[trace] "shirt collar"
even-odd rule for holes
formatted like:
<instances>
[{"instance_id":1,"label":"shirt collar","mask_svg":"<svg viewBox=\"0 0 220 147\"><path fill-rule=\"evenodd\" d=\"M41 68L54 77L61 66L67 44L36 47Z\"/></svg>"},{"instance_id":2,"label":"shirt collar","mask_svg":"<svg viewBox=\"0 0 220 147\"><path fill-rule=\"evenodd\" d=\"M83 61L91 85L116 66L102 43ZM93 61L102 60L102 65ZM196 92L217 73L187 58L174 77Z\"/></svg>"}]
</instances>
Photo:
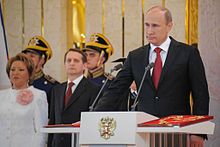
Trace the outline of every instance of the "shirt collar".
<instances>
[{"instance_id":1,"label":"shirt collar","mask_svg":"<svg viewBox=\"0 0 220 147\"><path fill-rule=\"evenodd\" d=\"M77 86L83 78L83 75L80 76L74 80L71 82L73 82L75 86ZM68 79L67 86L71 81Z\"/></svg>"},{"instance_id":2,"label":"shirt collar","mask_svg":"<svg viewBox=\"0 0 220 147\"><path fill-rule=\"evenodd\" d=\"M166 40L164 41L166 42L163 42L160 46L156 46L152 44L150 44L151 52L153 52L153 50L157 47L161 48L163 52L164 51L167 52L168 51L171 40L168 36Z\"/></svg>"}]
</instances>

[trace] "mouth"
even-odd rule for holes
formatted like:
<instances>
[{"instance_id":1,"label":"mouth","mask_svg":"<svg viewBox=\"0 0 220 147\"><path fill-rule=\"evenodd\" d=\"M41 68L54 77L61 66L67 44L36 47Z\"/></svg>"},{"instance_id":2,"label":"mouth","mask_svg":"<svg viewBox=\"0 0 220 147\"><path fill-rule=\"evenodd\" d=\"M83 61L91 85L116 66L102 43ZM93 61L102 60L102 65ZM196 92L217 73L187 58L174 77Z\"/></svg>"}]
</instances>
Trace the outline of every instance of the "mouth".
<instances>
[{"instance_id":1,"label":"mouth","mask_svg":"<svg viewBox=\"0 0 220 147\"><path fill-rule=\"evenodd\" d=\"M18 77L13 77L12 79L16 80L20 78Z\"/></svg>"},{"instance_id":2,"label":"mouth","mask_svg":"<svg viewBox=\"0 0 220 147\"><path fill-rule=\"evenodd\" d=\"M156 37L150 36L145 37L148 39L154 39Z\"/></svg>"},{"instance_id":3,"label":"mouth","mask_svg":"<svg viewBox=\"0 0 220 147\"><path fill-rule=\"evenodd\" d=\"M70 68L68 69L70 70L74 70L76 69L72 67Z\"/></svg>"}]
</instances>

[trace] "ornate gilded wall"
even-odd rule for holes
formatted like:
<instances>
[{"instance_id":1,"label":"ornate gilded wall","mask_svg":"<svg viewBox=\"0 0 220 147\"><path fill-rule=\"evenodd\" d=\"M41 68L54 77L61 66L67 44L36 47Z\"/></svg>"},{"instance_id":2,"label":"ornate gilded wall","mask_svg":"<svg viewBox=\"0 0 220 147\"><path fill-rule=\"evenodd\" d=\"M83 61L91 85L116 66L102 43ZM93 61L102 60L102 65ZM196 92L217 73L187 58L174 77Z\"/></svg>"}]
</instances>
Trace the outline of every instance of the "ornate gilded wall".
<instances>
[{"instance_id":1,"label":"ornate gilded wall","mask_svg":"<svg viewBox=\"0 0 220 147\"><path fill-rule=\"evenodd\" d=\"M63 56L66 49L72 46L74 41L73 30L73 23L77 23L73 19L73 1L81 1L79 0L22 0L18 1L10 0L2 0L5 4L5 15L7 35L10 56L12 56L21 51L25 46L32 35L43 35L47 39L53 50L53 58L45 65L45 72L51 75L61 82L66 78L63 67ZM173 12L174 27L171 35L181 41L185 41L185 25L184 27L185 19L185 0L129 0L85 0L85 40L88 40L90 34L96 32L104 33L108 37L115 49L115 52L106 65L106 72L114 65L110 62L120 57L125 56L132 50L140 46L144 43L146 43L144 35L143 24L143 15L146 10L153 5L158 4L164 4ZM79 23L77 29L81 26Z\"/></svg>"}]
</instances>

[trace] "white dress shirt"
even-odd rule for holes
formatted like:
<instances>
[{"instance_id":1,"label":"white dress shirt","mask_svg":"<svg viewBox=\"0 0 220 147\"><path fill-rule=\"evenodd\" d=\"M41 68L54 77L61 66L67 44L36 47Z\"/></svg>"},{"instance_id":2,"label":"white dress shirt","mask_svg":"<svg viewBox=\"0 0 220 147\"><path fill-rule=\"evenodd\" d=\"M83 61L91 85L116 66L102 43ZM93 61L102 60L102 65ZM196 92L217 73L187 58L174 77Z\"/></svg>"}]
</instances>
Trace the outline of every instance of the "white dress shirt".
<instances>
[{"instance_id":1,"label":"white dress shirt","mask_svg":"<svg viewBox=\"0 0 220 147\"><path fill-rule=\"evenodd\" d=\"M171 41L172 40L168 37L164 43L163 43L159 46L155 46L152 44L150 44L150 48L149 59L149 63L153 63L151 62L155 63L156 57L156 52L153 50L158 47L162 49L160 53L162 62L162 66L164 66L164 62L165 63L168 51ZM151 73L152 75L153 68L151 69Z\"/></svg>"},{"instance_id":2,"label":"white dress shirt","mask_svg":"<svg viewBox=\"0 0 220 147\"><path fill-rule=\"evenodd\" d=\"M67 91L69 83L72 82L75 84L72 86L72 93L73 93L80 82L83 78L83 75L82 75L80 76L73 81L71 81L68 79L66 91Z\"/></svg>"}]
</instances>

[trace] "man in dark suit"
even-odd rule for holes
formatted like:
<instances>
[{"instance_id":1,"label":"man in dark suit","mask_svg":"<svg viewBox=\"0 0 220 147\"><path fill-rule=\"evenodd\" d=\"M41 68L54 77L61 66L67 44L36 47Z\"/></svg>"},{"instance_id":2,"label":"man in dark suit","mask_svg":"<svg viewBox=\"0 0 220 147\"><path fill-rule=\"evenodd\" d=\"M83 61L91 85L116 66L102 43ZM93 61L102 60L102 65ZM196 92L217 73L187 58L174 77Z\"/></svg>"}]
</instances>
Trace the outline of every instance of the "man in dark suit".
<instances>
[{"instance_id":1,"label":"man in dark suit","mask_svg":"<svg viewBox=\"0 0 220 147\"><path fill-rule=\"evenodd\" d=\"M122 98L121 101L118 102L119 106L117 107L119 108L114 110L119 111L131 111L131 108L134 103L135 100L137 96L137 90L136 83L133 81L128 91L124 92L121 97L125 97L126 98ZM126 59L127 58L121 57L123 58L120 58L116 60L112 61L112 63L121 63L125 64L124 63Z\"/></svg>"},{"instance_id":2,"label":"man in dark suit","mask_svg":"<svg viewBox=\"0 0 220 147\"><path fill-rule=\"evenodd\" d=\"M209 95L207 82L204 67L198 49L192 47L183 43L179 42L168 36L173 24L171 14L169 10L160 6L155 6L147 11L145 20L146 37L149 43L149 44L130 52L121 71L118 74L115 79L99 101L95 109L97 111L111 110L115 108L115 103L117 103L121 97L120 94L127 90L134 79L138 89L140 88L140 84L146 67L150 62L155 62L155 67L148 71L139 95L139 101L137 107L138 111L142 111L160 117L176 114L179 115L189 114L198 115L207 115L209 110ZM191 135L191 145L203 145L203 138L195 135ZM192 113L190 107L190 93L192 93L193 101ZM159 48L160 52L156 53L156 48ZM161 65L162 67L162 71L159 70ZM153 74L157 72L157 76ZM153 81L154 78L158 80Z\"/></svg>"},{"instance_id":3,"label":"man in dark suit","mask_svg":"<svg viewBox=\"0 0 220 147\"><path fill-rule=\"evenodd\" d=\"M66 53L64 57L64 62L67 75L68 81L61 84L55 86L52 90L52 96L50 114L50 119L49 124L68 124L76 122L80 120L81 112L89 110L89 106L93 103L94 99L99 92L99 88L83 76L83 74L86 68L86 62L87 60L85 54L79 50L75 49L69 49ZM49 136L48 146L57 147L71 147L71 134L54 134L53 137ZM70 83L74 83L73 86L70 86ZM52 139L52 144L50 143Z\"/></svg>"}]
</instances>

